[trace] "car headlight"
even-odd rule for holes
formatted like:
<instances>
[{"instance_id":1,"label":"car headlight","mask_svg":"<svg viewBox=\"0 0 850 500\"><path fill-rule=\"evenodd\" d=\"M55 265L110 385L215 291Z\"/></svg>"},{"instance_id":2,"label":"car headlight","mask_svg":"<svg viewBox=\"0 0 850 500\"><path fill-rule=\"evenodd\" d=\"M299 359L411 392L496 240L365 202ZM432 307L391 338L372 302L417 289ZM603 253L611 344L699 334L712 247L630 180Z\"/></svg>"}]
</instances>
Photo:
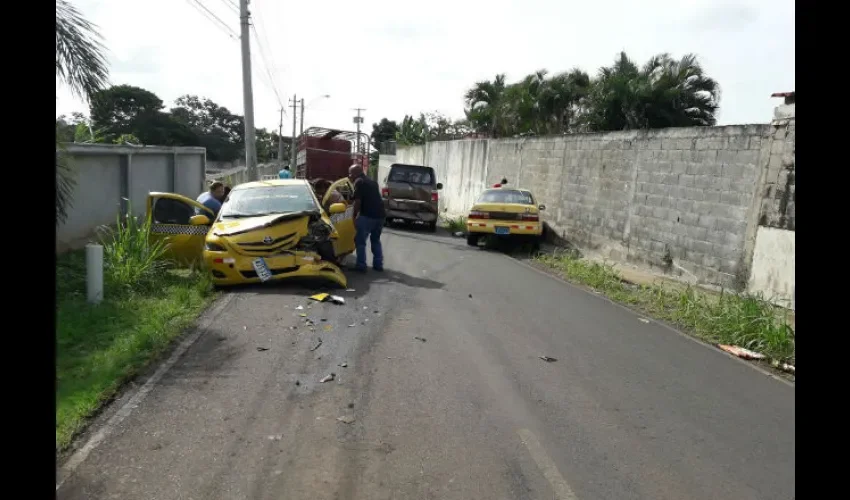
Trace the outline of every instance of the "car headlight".
<instances>
[{"instance_id":1,"label":"car headlight","mask_svg":"<svg viewBox=\"0 0 850 500\"><path fill-rule=\"evenodd\" d=\"M205 250L209 251L218 252L224 252L227 250L222 246L215 243L207 242L205 244Z\"/></svg>"}]
</instances>

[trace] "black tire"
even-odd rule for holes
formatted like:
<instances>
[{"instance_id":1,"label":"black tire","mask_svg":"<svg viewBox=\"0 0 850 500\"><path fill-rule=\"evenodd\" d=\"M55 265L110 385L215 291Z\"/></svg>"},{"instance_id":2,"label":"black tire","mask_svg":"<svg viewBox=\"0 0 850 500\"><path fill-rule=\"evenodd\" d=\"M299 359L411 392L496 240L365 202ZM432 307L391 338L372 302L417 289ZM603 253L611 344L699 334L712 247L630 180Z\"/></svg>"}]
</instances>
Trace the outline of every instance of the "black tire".
<instances>
[{"instance_id":1,"label":"black tire","mask_svg":"<svg viewBox=\"0 0 850 500\"><path fill-rule=\"evenodd\" d=\"M427 223L427 230L432 233L435 233L437 230L437 222L435 221L436 222L431 222Z\"/></svg>"},{"instance_id":2,"label":"black tire","mask_svg":"<svg viewBox=\"0 0 850 500\"><path fill-rule=\"evenodd\" d=\"M470 246L477 247L480 238L480 234L470 233L468 234L467 235L467 244Z\"/></svg>"}]
</instances>

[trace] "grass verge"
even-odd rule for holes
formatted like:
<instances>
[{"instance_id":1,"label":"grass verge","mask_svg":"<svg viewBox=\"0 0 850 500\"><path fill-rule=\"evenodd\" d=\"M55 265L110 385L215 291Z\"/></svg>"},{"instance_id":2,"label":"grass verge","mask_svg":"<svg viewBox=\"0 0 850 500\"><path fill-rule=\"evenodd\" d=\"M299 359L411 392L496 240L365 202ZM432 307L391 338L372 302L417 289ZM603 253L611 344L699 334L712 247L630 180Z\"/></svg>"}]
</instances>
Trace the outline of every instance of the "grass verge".
<instances>
[{"instance_id":1,"label":"grass verge","mask_svg":"<svg viewBox=\"0 0 850 500\"><path fill-rule=\"evenodd\" d=\"M147 245L147 229L143 224L123 223L104 243L104 300L98 305L87 304L85 293L85 252L71 252L57 257L56 273L57 313L56 339L57 343L56 440L57 451L64 450L90 417L115 395L121 386L168 349L174 339L193 322L214 296L209 281L203 273L171 268L162 261L163 248L154 244Z\"/></svg>"},{"instance_id":2,"label":"grass verge","mask_svg":"<svg viewBox=\"0 0 850 500\"><path fill-rule=\"evenodd\" d=\"M445 226L447 230L453 234L456 232L466 232L466 218L462 216L455 218L445 218Z\"/></svg>"},{"instance_id":3,"label":"grass verge","mask_svg":"<svg viewBox=\"0 0 850 500\"><path fill-rule=\"evenodd\" d=\"M635 285L624 282L612 266L600 263L583 260L569 253L551 255L543 255L536 257L535 261L555 271L565 279L589 286L613 300L631 306L652 316L672 323L711 343L729 344L736 345L761 353L775 360L793 365L795 361L795 331L788 323L784 310L759 297L725 292L718 295L689 286L681 289L659 285Z\"/></svg>"}]
</instances>

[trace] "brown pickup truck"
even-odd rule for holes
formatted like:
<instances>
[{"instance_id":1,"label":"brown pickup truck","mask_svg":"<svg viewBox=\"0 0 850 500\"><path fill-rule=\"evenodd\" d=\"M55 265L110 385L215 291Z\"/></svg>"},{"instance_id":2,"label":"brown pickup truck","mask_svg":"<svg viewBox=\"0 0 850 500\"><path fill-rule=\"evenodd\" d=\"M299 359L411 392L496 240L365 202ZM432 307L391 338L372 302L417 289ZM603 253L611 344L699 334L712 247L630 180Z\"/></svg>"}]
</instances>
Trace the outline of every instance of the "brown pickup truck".
<instances>
[{"instance_id":1,"label":"brown pickup truck","mask_svg":"<svg viewBox=\"0 0 850 500\"><path fill-rule=\"evenodd\" d=\"M398 220L408 223L415 222L425 224L430 231L436 231L438 219L439 191L444 186L436 181L436 176L433 168L420 165L392 164L381 191L385 207L387 225L391 225Z\"/></svg>"}]
</instances>

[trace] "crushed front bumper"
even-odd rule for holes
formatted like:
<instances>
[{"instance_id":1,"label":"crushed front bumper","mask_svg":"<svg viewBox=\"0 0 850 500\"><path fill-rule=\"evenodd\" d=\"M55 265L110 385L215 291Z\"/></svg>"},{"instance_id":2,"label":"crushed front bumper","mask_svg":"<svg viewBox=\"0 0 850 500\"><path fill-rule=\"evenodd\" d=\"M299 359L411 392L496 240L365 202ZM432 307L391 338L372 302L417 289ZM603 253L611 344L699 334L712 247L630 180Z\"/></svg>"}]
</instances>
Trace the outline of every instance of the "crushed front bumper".
<instances>
[{"instance_id":1,"label":"crushed front bumper","mask_svg":"<svg viewBox=\"0 0 850 500\"><path fill-rule=\"evenodd\" d=\"M253 266L254 261L260 257L264 260L272 275L269 281L273 281L291 278L316 278L328 280L337 284L342 287L347 287L347 279L338 266L330 262L322 260L317 253L306 251L293 251L270 256L259 257L234 254L229 252L218 252L204 251L204 261L214 284L220 286L257 283L262 282Z\"/></svg>"}]
</instances>

